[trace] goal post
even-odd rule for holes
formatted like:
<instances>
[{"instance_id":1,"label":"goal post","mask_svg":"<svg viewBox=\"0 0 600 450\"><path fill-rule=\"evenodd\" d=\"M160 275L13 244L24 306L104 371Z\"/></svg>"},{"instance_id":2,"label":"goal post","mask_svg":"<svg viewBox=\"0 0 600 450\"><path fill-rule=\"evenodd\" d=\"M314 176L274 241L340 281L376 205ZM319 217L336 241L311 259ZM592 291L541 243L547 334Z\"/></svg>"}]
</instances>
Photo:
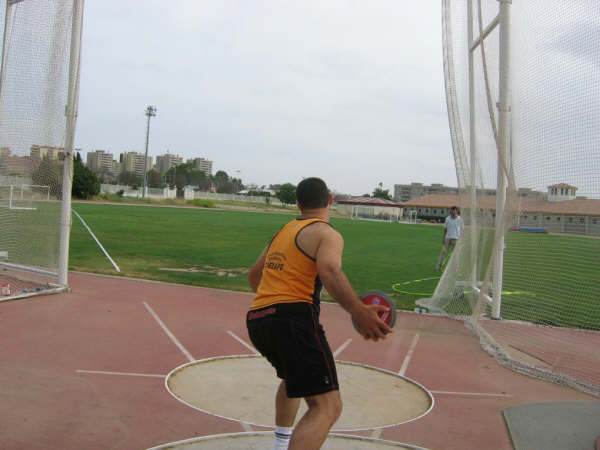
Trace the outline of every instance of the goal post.
<instances>
[{"instance_id":1,"label":"goal post","mask_svg":"<svg viewBox=\"0 0 600 450\"><path fill-rule=\"evenodd\" d=\"M35 202L42 201L50 201L50 186L21 184L20 185L0 185L0 208L31 210L36 209Z\"/></svg>"},{"instance_id":2,"label":"goal post","mask_svg":"<svg viewBox=\"0 0 600 450\"><path fill-rule=\"evenodd\" d=\"M38 294L63 291L68 288L68 248L71 222L71 195L73 171L73 150L78 98L83 7L83 0L7 0L0 23L4 25L0 77L0 226L4 232L0 234L0 279L2 286L0 301Z\"/></svg>"}]
</instances>

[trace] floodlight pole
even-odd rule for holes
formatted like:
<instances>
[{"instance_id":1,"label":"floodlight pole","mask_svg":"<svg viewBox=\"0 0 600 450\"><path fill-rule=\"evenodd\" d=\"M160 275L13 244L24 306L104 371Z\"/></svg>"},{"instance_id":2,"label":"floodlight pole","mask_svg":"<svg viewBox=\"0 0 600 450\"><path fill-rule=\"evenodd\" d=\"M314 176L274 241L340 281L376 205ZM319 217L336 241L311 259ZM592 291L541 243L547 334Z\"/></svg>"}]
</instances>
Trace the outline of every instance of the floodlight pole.
<instances>
[{"instance_id":1,"label":"floodlight pole","mask_svg":"<svg viewBox=\"0 0 600 450\"><path fill-rule=\"evenodd\" d=\"M72 22L67 100L65 111L66 120L65 143L65 155L63 169L62 198L60 226L59 260L58 275L58 283L63 286L68 286L69 243L71 226L71 201L73 174L73 152L75 128L77 113L80 67L81 41L84 0L73 0Z\"/></svg>"},{"instance_id":2,"label":"floodlight pole","mask_svg":"<svg viewBox=\"0 0 600 450\"><path fill-rule=\"evenodd\" d=\"M150 118L156 116L156 112L157 110L155 106L150 105L145 109L145 114L147 118L146 137L145 146L144 171L143 178L143 190L142 197L145 197L147 193L147 164L148 152L149 140L150 122Z\"/></svg>"},{"instance_id":3,"label":"floodlight pole","mask_svg":"<svg viewBox=\"0 0 600 450\"><path fill-rule=\"evenodd\" d=\"M492 319L501 319L501 299L503 279L503 260L505 244L505 234L504 211L506 199L507 177L507 172L512 162L509 160L511 133L511 66L510 61L511 55L510 51L511 41L511 12L512 0L500 0L500 66L499 89L499 100L497 106L499 112L498 127L498 156L497 173L495 245L496 250L493 265L494 274L493 281Z\"/></svg>"}]
</instances>

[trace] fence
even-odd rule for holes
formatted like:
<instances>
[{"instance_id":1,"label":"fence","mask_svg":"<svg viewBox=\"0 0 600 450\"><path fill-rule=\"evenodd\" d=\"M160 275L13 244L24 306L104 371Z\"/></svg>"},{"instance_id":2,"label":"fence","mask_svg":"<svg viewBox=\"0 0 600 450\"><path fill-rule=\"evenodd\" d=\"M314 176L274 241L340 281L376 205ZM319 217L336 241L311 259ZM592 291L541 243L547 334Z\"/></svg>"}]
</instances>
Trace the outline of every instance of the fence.
<instances>
[{"instance_id":1,"label":"fence","mask_svg":"<svg viewBox=\"0 0 600 450\"><path fill-rule=\"evenodd\" d=\"M264 203L279 206L283 205L281 201L274 197L254 196L250 196L235 194L215 193L211 192L197 191L194 187L188 186L184 188L184 200L207 199L218 201L237 201L249 203ZM123 190L123 197L129 197L142 198L142 189L135 189L130 186L123 185L101 184L101 193L116 194ZM176 189L164 188L148 188L146 197L153 199L171 199L176 198Z\"/></svg>"}]
</instances>

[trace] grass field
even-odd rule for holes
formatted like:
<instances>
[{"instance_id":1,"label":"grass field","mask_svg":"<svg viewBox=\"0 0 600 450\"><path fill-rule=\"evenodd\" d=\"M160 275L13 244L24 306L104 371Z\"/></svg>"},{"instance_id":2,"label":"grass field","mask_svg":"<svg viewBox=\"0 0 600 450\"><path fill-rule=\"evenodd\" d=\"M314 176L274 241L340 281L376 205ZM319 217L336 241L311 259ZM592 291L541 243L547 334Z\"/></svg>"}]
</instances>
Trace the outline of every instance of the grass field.
<instances>
[{"instance_id":1,"label":"grass field","mask_svg":"<svg viewBox=\"0 0 600 450\"><path fill-rule=\"evenodd\" d=\"M507 234L507 247L504 260L504 276L503 291L518 293L503 296L502 314L504 318L525 320L547 325L570 326L600 330L600 239L578 237L517 232Z\"/></svg>"},{"instance_id":2,"label":"grass field","mask_svg":"<svg viewBox=\"0 0 600 450\"><path fill-rule=\"evenodd\" d=\"M270 238L282 225L293 218L292 214L277 214L185 208L174 208L76 203L73 207L87 222L112 257L120 267L122 275L178 283L237 290L249 291L245 270L251 266ZM357 292L376 289L393 294L392 285L396 283L438 276L434 269L441 243L441 228L434 226L385 223L332 218L332 224L345 237L344 268ZM70 269L109 274L115 273L110 264L75 217L71 235ZM399 308L413 309L417 295L395 294ZM432 293L435 286L436 279L417 285L421 291Z\"/></svg>"},{"instance_id":3,"label":"grass field","mask_svg":"<svg viewBox=\"0 0 600 450\"><path fill-rule=\"evenodd\" d=\"M234 290L249 291L246 273L273 234L285 223L293 218L293 214L267 213L201 209L75 203L74 207L88 223L126 276ZM503 288L503 317L553 325L600 329L600 309L598 276L600 265L600 240L581 237L514 233L508 233ZM415 300L432 295L440 276L434 271L441 245L442 227L430 225L413 225L332 218L332 224L345 238L344 269L357 292L375 289L391 294L400 309L413 309ZM109 274L116 273L78 221L74 219L71 237L70 269Z\"/></svg>"}]
</instances>

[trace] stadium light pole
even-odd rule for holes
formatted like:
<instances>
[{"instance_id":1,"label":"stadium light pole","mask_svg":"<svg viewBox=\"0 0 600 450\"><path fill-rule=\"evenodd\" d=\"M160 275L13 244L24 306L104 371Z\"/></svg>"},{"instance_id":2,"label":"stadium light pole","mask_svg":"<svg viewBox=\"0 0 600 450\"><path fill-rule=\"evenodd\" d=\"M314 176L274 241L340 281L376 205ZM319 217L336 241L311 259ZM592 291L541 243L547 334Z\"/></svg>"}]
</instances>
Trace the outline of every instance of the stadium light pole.
<instances>
[{"instance_id":1,"label":"stadium light pole","mask_svg":"<svg viewBox=\"0 0 600 450\"><path fill-rule=\"evenodd\" d=\"M142 195L143 199L146 195L147 189L147 164L148 152L149 140L150 122L150 118L156 116L157 107L150 105L145 109L145 114L147 118L146 137L145 146L144 171L143 178L143 193Z\"/></svg>"}]
</instances>

